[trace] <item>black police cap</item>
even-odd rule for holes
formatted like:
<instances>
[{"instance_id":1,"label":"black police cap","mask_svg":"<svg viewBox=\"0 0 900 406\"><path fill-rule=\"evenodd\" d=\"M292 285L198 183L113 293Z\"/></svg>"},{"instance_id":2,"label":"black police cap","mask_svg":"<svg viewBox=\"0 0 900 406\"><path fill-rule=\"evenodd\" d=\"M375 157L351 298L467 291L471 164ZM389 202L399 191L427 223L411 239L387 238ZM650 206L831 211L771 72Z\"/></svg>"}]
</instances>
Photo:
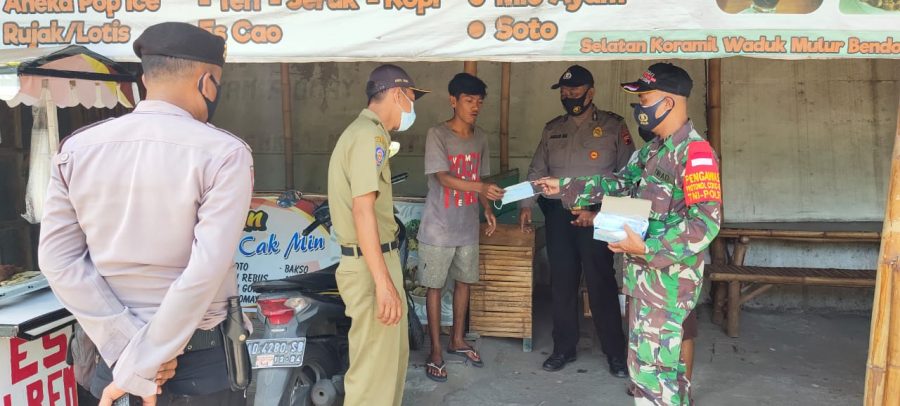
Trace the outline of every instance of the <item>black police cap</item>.
<instances>
[{"instance_id":1,"label":"black police cap","mask_svg":"<svg viewBox=\"0 0 900 406\"><path fill-rule=\"evenodd\" d=\"M690 96L693 82L688 73L683 69L670 63L656 63L648 68L641 78L633 82L621 83L622 88L627 92L638 94L658 90L686 97Z\"/></svg>"},{"instance_id":2,"label":"black police cap","mask_svg":"<svg viewBox=\"0 0 900 406\"><path fill-rule=\"evenodd\" d=\"M167 22L148 27L133 44L133 49L136 55L141 58L146 55L157 55L189 60L221 66L225 63L226 46L224 39L198 27L186 23L174 22Z\"/></svg>"},{"instance_id":3,"label":"black police cap","mask_svg":"<svg viewBox=\"0 0 900 406\"><path fill-rule=\"evenodd\" d=\"M592 74L585 68L579 65L572 65L564 72L556 84L552 85L550 89L557 89L562 86L571 87L579 87L585 85L593 87L594 81Z\"/></svg>"}]
</instances>

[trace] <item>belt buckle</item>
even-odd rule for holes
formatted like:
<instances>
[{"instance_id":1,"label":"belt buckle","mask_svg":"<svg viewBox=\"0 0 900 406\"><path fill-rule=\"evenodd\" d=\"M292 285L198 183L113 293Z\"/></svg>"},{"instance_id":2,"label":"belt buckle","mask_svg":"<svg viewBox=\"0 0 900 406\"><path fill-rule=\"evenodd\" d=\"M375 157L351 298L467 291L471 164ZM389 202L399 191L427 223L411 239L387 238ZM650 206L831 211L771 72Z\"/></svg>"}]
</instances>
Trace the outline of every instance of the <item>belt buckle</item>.
<instances>
[{"instance_id":1,"label":"belt buckle","mask_svg":"<svg viewBox=\"0 0 900 406\"><path fill-rule=\"evenodd\" d=\"M348 255L343 255L356 259L360 258L362 256L361 251L361 250L358 245L345 245L347 246L342 245L341 248L346 248L350 250L352 254Z\"/></svg>"}]
</instances>

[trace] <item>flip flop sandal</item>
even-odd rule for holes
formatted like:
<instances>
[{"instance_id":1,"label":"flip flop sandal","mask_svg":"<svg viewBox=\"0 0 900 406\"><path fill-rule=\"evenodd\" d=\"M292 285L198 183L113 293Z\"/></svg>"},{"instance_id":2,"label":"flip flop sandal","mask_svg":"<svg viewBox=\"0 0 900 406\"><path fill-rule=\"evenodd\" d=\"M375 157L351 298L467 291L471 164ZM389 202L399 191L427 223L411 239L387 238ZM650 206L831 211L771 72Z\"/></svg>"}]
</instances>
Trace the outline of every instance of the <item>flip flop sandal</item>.
<instances>
[{"instance_id":1,"label":"flip flop sandal","mask_svg":"<svg viewBox=\"0 0 900 406\"><path fill-rule=\"evenodd\" d=\"M448 354L453 355L460 356L464 358L474 366L480 368L484 366L484 363L479 354L473 349L458 350L454 350L448 349L447 352ZM473 359L470 354L474 356L478 356L480 358L477 360Z\"/></svg>"},{"instance_id":2,"label":"flip flop sandal","mask_svg":"<svg viewBox=\"0 0 900 406\"><path fill-rule=\"evenodd\" d=\"M436 382L442 383L447 381L449 377L434 374L430 371L435 370L439 373L443 372L447 364L443 362L439 365L432 362L430 362L425 365L426 367L425 373L428 378Z\"/></svg>"}]
</instances>

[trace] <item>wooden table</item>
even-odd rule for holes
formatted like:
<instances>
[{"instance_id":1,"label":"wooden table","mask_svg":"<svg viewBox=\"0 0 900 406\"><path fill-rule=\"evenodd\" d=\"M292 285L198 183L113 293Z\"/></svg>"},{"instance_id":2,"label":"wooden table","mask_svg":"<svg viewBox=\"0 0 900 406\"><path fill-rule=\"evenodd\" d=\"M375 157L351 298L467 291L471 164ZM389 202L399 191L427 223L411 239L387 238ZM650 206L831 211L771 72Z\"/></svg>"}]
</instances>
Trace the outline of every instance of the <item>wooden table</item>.
<instances>
[{"instance_id":1,"label":"wooden table","mask_svg":"<svg viewBox=\"0 0 900 406\"><path fill-rule=\"evenodd\" d=\"M719 235L720 238L737 238L737 237L799 240L810 239L819 242L824 240L839 241L880 241L882 226L882 222L755 222L753 223L727 223L722 225Z\"/></svg>"},{"instance_id":2,"label":"wooden table","mask_svg":"<svg viewBox=\"0 0 900 406\"><path fill-rule=\"evenodd\" d=\"M716 241L711 248L712 263L724 264L743 265L745 256L750 243L751 239L772 239L809 242L880 242L882 222L759 222L757 223L727 223L722 225ZM729 255L724 244L725 240L734 240L733 255Z\"/></svg>"}]
</instances>

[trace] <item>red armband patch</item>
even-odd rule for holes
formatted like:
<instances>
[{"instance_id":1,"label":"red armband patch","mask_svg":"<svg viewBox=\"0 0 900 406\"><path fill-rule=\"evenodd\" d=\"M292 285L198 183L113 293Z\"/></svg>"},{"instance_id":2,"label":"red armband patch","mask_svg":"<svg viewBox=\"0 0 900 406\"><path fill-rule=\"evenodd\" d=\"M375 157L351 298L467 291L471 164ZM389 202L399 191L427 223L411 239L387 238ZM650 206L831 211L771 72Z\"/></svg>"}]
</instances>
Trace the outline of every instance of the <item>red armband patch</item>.
<instances>
[{"instance_id":1,"label":"red armband patch","mask_svg":"<svg viewBox=\"0 0 900 406\"><path fill-rule=\"evenodd\" d=\"M706 202L722 202L721 185L719 167L716 157L709 143L705 142L692 142L688 147L688 157L685 171L684 186L685 203L689 206L694 204Z\"/></svg>"}]
</instances>

